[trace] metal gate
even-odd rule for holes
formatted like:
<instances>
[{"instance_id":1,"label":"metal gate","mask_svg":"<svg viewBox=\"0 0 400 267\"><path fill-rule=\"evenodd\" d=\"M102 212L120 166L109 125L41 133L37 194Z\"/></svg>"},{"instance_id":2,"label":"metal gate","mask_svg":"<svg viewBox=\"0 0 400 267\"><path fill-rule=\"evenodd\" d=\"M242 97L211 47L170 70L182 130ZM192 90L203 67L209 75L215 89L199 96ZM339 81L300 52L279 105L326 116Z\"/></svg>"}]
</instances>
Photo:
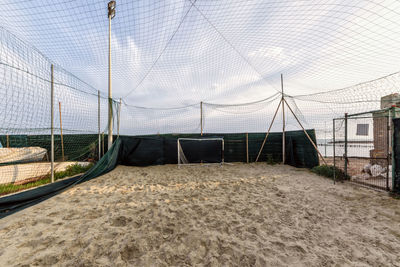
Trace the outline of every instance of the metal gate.
<instances>
[{"instance_id":1,"label":"metal gate","mask_svg":"<svg viewBox=\"0 0 400 267\"><path fill-rule=\"evenodd\" d=\"M393 168L393 177L392 182L393 186L392 187L392 191L398 194L400 194L400 168L397 166L400 166L400 119L396 117L393 121L393 159L392 164Z\"/></svg>"},{"instance_id":2,"label":"metal gate","mask_svg":"<svg viewBox=\"0 0 400 267\"><path fill-rule=\"evenodd\" d=\"M334 166L342 170L351 182L385 190L392 191L393 185L392 150L393 126L392 119L398 111L397 107L355 114L346 114L341 118L337 118L333 120L333 124Z\"/></svg>"}]
</instances>

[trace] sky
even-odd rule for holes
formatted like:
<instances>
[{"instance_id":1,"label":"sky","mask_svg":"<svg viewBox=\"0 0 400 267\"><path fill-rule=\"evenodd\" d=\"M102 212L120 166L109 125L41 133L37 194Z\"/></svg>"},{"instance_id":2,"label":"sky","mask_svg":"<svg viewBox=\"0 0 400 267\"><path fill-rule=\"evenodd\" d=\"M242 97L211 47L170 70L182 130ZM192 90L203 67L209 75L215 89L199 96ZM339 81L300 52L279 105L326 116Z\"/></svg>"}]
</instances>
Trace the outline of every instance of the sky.
<instances>
[{"instance_id":1,"label":"sky","mask_svg":"<svg viewBox=\"0 0 400 267\"><path fill-rule=\"evenodd\" d=\"M322 105L315 102L319 97L313 95L299 99L293 98L293 105L304 114L304 121L310 128L354 108L337 104L344 101L351 102L363 98L363 92L358 90L357 84L398 72L400 67L400 2L392 0L382 1L337 1L318 0L296 1L236 0L232 1L200 0L130 1L117 0L116 16L112 21L112 72L113 96L117 101L122 98L121 124L125 133L131 133L134 124L135 133L181 131L185 132L198 131L200 126L198 118L200 102L227 104L244 103L268 98L281 91L281 74L283 74L283 89L288 96L306 95L347 88L340 96L329 94L332 103ZM34 46L46 59L41 58L38 53L21 53L32 48L20 49L20 41L10 41L8 34L2 33L1 40L3 47L1 60L35 72L42 77L49 74L48 61L56 63L59 69L63 69L55 79L91 93L99 90L103 96L107 95L108 38L107 1L43 0L0 0L3 30L11 33L28 46ZM209 131L261 131L269 125L263 121L270 120L280 99L265 102L265 107L248 106L232 113L232 107L215 109L212 105L204 107L207 117L215 120L207 125ZM370 84L365 90L372 93L374 100L358 109L379 108L379 97L399 89L381 88L379 92L374 91L375 85ZM88 118L95 116L96 98L90 98L87 111L83 112ZM71 127L82 112L72 110L81 97L71 101ZM157 110L142 109L137 107L151 107L165 109L182 107L188 105L197 105L183 109ZM26 80L22 90L34 90ZM43 126L48 121L43 115ZM17 82L11 79L8 84Z\"/></svg>"}]
</instances>

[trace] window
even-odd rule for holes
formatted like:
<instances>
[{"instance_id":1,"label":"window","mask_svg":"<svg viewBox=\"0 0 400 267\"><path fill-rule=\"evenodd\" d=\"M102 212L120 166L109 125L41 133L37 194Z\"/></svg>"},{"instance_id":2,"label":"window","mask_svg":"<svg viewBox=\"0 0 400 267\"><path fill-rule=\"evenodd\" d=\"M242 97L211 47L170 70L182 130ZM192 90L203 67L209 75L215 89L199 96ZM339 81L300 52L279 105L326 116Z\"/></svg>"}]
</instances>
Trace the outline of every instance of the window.
<instances>
[{"instance_id":1,"label":"window","mask_svg":"<svg viewBox=\"0 0 400 267\"><path fill-rule=\"evenodd\" d=\"M368 136L369 124L357 124L357 130L356 135Z\"/></svg>"}]
</instances>

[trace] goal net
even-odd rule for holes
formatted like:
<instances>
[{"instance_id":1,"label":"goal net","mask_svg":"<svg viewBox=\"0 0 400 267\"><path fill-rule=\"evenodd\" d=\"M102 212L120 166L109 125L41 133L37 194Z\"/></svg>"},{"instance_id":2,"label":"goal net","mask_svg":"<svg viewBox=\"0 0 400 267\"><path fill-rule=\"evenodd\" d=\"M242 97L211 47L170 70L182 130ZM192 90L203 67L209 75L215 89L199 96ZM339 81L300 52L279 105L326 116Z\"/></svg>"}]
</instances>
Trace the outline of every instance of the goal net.
<instances>
[{"instance_id":1,"label":"goal net","mask_svg":"<svg viewBox=\"0 0 400 267\"><path fill-rule=\"evenodd\" d=\"M224 138L178 138L177 143L177 149L178 165L184 164L207 163L218 163L222 164L224 161Z\"/></svg>"}]
</instances>

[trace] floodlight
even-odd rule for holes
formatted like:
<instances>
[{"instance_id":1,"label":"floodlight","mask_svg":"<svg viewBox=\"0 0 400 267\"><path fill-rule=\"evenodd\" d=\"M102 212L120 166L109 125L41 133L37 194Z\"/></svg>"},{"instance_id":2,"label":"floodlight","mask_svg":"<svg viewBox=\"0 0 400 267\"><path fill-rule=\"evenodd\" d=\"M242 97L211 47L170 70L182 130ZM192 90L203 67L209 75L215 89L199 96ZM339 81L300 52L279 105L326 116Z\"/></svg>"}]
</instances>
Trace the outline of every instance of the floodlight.
<instances>
[{"instance_id":1,"label":"floodlight","mask_svg":"<svg viewBox=\"0 0 400 267\"><path fill-rule=\"evenodd\" d=\"M115 16L115 13L116 1L110 1L108 4L108 18L109 16L112 20Z\"/></svg>"}]
</instances>

